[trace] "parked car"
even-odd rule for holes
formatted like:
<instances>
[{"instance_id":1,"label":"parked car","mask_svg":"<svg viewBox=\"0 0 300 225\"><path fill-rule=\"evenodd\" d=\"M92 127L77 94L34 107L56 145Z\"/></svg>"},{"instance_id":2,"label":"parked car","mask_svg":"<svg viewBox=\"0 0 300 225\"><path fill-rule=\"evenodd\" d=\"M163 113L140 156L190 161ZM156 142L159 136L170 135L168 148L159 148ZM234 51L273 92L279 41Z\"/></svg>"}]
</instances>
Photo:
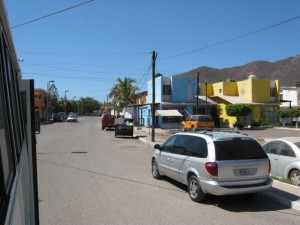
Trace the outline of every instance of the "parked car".
<instances>
[{"instance_id":1,"label":"parked car","mask_svg":"<svg viewBox=\"0 0 300 225\"><path fill-rule=\"evenodd\" d=\"M53 122L62 122L66 121L67 117L67 114L64 112L60 112L56 113L53 120L55 121Z\"/></svg>"},{"instance_id":2,"label":"parked car","mask_svg":"<svg viewBox=\"0 0 300 225\"><path fill-rule=\"evenodd\" d=\"M218 195L250 194L268 190L272 185L272 180L269 175L270 169L270 162L268 157L259 143L254 138L237 133L223 132L215 132L204 131L200 132L183 132L175 134L170 137L161 145L156 144L152 159L152 174L155 179L160 179L164 176L168 177L187 185L190 198L194 201L199 202L203 201L207 194Z\"/></svg>"},{"instance_id":3,"label":"parked car","mask_svg":"<svg viewBox=\"0 0 300 225\"><path fill-rule=\"evenodd\" d=\"M114 116L109 113L103 113L101 120L101 127L103 131L106 127L110 129L115 127L115 116Z\"/></svg>"},{"instance_id":4,"label":"parked car","mask_svg":"<svg viewBox=\"0 0 300 225\"><path fill-rule=\"evenodd\" d=\"M211 115L190 115L186 120L182 121L182 131L190 130L194 132L197 130L205 129L210 128L214 128L215 126L214 121Z\"/></svg>"},{"instance_id":5,"label":"parked car","mask_svg":"<svg viewBox=\"0 0 300 225\"><path fill-rule=\"evenodd\" d=\"M276 176L285 178L290 179L295 185L300 186L300 137L284 137L282 138L274 139L267 142L263 145L263 147L270 159L271 163L271 174Z\"/></svg>"},{"instance_id":6,"label":"parked car","mask_svg":"<svg viewBox=\"0 0 300 225\"><path fill-rule=\"evenodd\" d=\"M68 116L66 121L69 122L78 122L78 117L75 115L70 115Z\"/></svg>"}]
</instances>

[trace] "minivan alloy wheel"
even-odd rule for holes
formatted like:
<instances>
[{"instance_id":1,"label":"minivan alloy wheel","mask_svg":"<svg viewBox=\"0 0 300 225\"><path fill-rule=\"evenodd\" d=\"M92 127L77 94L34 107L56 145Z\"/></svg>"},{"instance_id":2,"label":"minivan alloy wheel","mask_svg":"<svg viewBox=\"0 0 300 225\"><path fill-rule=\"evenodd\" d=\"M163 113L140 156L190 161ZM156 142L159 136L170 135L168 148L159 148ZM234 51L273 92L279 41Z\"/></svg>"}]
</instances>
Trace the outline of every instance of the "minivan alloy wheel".
<instances>
[{"instance_id":1,"label":"minivan alloy wheel","mask_svg":"<svg viewBox=\"0 0 300 225\"><path fill-rule=\"evenodd\" d=\"M152 176L156 179L161 179L162 178L162 174L161 176L158 169L157 163L155 159L153 159L152 162Z\"/></svg>"},{"instance_id":2,"label":"minivan alloy wheel","mask_svg":"<svg viewBox=\"0 0 300 225\"><path fill-rule=\"evenodd\" d=\"M188 191L191 199L196 202L200 202L204 200L205 196L205 195L202 190L201 186L200 186L196 177L194 175L189 178Z\"/></svg>"}]
</instances>

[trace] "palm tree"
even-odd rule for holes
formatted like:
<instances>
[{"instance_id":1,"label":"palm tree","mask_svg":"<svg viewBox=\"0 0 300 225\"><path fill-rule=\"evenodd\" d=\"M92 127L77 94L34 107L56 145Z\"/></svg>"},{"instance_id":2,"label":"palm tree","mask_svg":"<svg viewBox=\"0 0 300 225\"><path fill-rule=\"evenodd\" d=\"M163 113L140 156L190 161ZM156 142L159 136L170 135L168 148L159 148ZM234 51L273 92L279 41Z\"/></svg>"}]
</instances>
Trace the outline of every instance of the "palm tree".
<instances>
[{"instance_id":1,"label":"palm tree","mask_svg":"<svg viewBox=\"0 0 300 225\"><path fill-rule=\"evenodd\" d=\"M109 93L108 97L113 99L113 104L116 105L121 106L119 107L123 108L127 106L131 103L134 103L135 100L137 95L136 92L139 88L137 87L132 84L136 82L135 79L131 79L133 78L125 77L122 81L122 79L118 77L117 80L118 83L114 85L111 89L110 93Z\"/></svg>"}]
</instances>

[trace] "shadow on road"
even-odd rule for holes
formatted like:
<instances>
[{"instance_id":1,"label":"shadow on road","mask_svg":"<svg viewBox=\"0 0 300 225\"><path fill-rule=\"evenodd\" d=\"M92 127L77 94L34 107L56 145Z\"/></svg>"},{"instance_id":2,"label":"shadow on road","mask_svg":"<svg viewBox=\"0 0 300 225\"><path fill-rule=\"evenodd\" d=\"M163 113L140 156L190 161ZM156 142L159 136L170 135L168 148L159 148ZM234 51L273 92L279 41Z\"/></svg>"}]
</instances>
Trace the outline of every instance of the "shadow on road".
<instances>
[{"instance_id":1,"label":"shadow on road","mask_svg":"<svg viewBox=\"0 0 300 225\"><path fill-rule=\"evenodd\" d=\"M219 196L207 195L205 199L202 203L195 203L197 204L212 205L219 208L232 212L256 212L275 211L289 209L291 208L276 203L264 197L264 193L259 193L257 194L241 195ZM170 183L188 194L188 190L187 186L180 183L169 178L164 177L163 181Z\"/></svg>"}]
</instances>

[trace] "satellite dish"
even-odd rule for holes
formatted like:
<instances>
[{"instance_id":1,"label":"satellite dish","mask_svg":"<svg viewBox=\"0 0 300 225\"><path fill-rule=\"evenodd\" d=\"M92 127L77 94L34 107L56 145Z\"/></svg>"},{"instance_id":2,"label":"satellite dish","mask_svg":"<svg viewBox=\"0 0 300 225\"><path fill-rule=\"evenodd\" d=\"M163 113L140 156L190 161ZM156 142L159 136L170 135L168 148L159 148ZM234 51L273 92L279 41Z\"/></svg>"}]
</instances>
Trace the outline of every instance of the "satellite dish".
<instances>
[{"instance_id":1,"label":"satellite dish","mask_svg":"<svg viewBox=\"0 0 300 225\"><path fill-rule=\"evenodd\" d=\"M251 74L248 78L249 79L256 79L257 77L255 75Z\"/></svg>"}]
</instances>

